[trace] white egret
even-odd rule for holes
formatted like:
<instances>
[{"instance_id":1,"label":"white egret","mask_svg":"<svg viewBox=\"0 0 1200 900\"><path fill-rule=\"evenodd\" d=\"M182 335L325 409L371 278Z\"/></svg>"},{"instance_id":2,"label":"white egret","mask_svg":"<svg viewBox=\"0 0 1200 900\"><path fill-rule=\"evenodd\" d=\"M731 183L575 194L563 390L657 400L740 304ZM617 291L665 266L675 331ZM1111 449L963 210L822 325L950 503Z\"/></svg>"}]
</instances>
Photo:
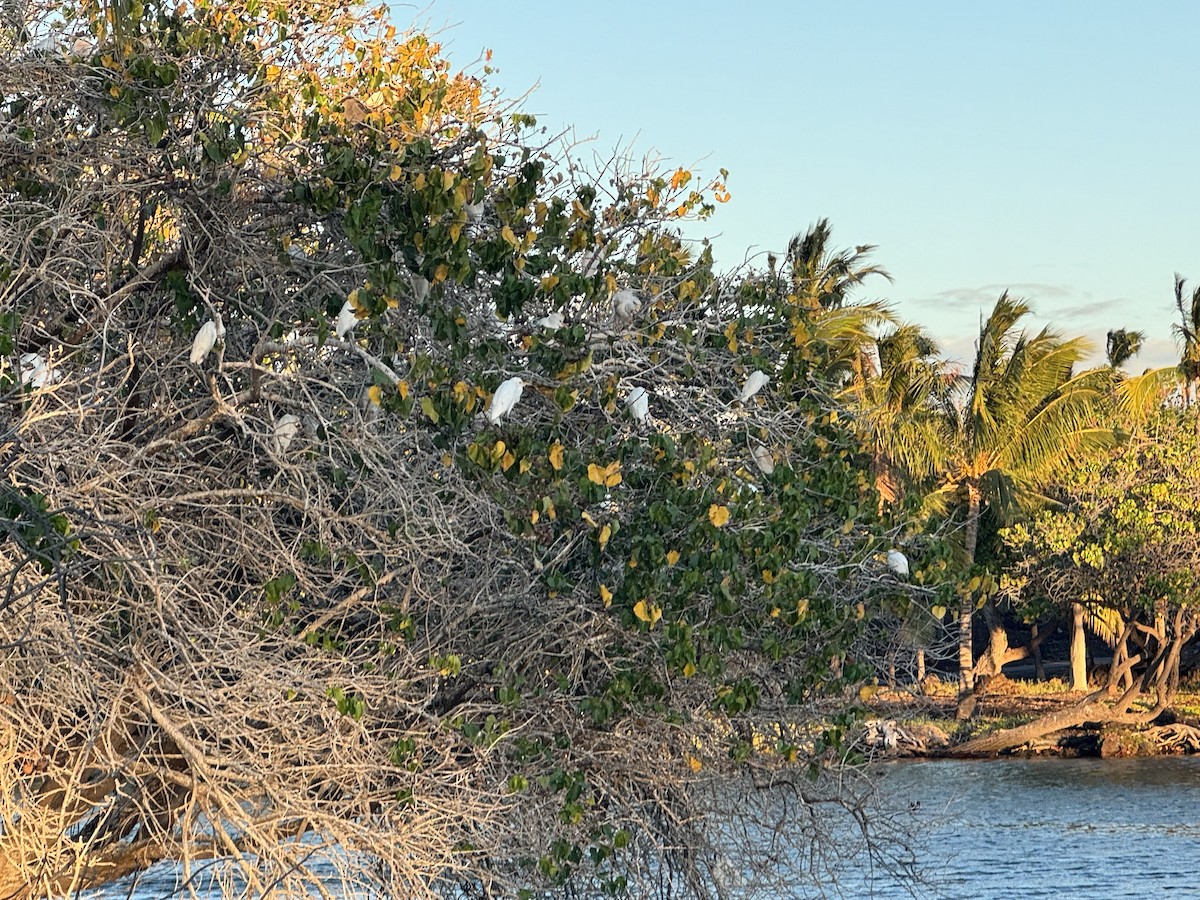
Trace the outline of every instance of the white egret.
<instances>
[{"instance_id":1,"label":"white egret","mask_svg":"<svg viewBox=\"0 0 1200 900\"><path fill-rule=\"evenodd\" d=\"M909 562L904 553L897 549L893 548L887 552L887 566L893 573L900 577L907 577L910 571Z\"/></svg>"},{"instance_id":2,"label":"white egret","mask_svg":"<svg viewBox=\"0 0 1200 900\"><path fill-rule=\"evenodd\" d=\"M643 305L641 298L634 292L630 290L620 290L613 297L613 308L618 324L625 325L631 323L636 315L641 312Z\"/></svg>"},{"instance_id":3,"label":"white egret","mask_svg":"<svg viewBox=\"0 0 1200 900\"><path fill-rule=\"evenodd\" d=\"M751 452L754 463L763 475L771 475L775 467L772 453L769 448L763 445L756 445Z\"/></svg>"},{"instance_id":4,"label":"white egret","mask_svg":"<svg viewBox=\"0 0 1200 900\"><path fill-rule=\"evenodd\" d=\"M412 288L414 297L417 303L422 303L427 299L430 289L430 284L428 280L419 274L411 274L411 280Z\"/></svg>"},{"instance_id":5,"label":"white egret","mask_svg":"<svg viewBox=\"0 0 1200 900\"><path fill-rule=\"evenodd\" d=\"M286 453L291 443L301 428L301 420L293 414L285 414L279 418L275 425L273 437L274 447L276 454L281 456Z\"/></svg>"},{"instance_id":6,"label":"white egret","mask_svg":"<svg viewBox=\"0 0 1200 900\"><path fill-rule=\"evenodd\" d=\"M219 336L219 331L216 321L209 319L201 326L194 339L190 353L190 362L195 365L201 365L215 346Z\"/></svg>"},{"instance_id":7,"label":"white egret","mask_svg":"<svg viewBox=\"0 0 1200 900\"><path fill-rule=\"evenodd\" d=\"M58 381L61 373L58 369L50 369L48 362L45 357L35 353L25 353L20 356L19 362L21 377L21 383L36 388L40 388Z\"/></svg>"},{"instance_id":8,"label":"white egret","mask_svg":"<svg viewBox=\"0 0 1200 900\"><path fill-rule=\"evenodd\" d=\"M761 371L756 369L748 376L739 396L739 400L743 403L747 402L765 386L769 380L769 376Z\"/></svg>"},{"instance_id":9,"label":"white egret","mask_svg":"<svg viewBox=\"0 0 1200 900\"><path fill-rule=\"evenodd\" d=\"M348 298L337 315L335 326L335 332L338 339L345 339L347 335L351 333L358 323L358 318L356 314L354 306Z\"/></svg>"},{"instance_id":10,"label":"white egret","mask_svg":"<svg viewBox=\"0 0 1200 900\"><path fill-rule=\"evenodd\" d=\"M554 311L534 322L537 327L549 330L557 330L563 328L565 324L565 316L559 311Z\"/></svg>"},{"instance_id":11,"label":"white egret","mask_svg":"<svg viewBox=\"0 0 1200 900\"><path fill-rule=\"evenodd\" d=\"M494 425L498 424L503 416L510 412L519 400L522 394L524 383L520 377L515 376L506 380L499 385L494 394L487 415L489 422Z\"/></svg>"},{"instance_id":12,"label":"white egret","mask_svg":"<svg viewBox=\"0 0 1200 900\"><path fill-rule=\"evenodd\" d=\"M649 394L645 388L639 386L632 389L627 398L626 406L632 417L642 425L646 425L649 420L648 402Z\"/></svg>"}]
</instances>

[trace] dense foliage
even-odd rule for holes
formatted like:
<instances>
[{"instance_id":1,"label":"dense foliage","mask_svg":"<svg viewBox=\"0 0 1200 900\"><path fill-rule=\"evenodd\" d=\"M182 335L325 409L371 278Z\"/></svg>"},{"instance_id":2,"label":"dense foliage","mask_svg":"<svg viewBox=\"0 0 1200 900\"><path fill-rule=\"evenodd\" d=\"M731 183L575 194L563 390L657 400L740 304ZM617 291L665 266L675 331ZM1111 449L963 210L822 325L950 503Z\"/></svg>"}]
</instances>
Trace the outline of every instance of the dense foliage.
<instances>
[{"instance_id":1,"label":"dense foliage","mask_svg":"<svg viewBox=\"0 0 1200 900\"><path fill-rule=\"evenodd\" d=\"M217 880L229 893L303 889L332 878L399 896L533 894L570 887L612 893L719 891L728 852L752 867L769 834L744 827L755 801L738 801L739 831L720 828L730 789L750 791L757 772L806 812L783 837L803 871L760 870L781 883L819 877L804 860L830 827L823 806L859 814L864 795L845 774L844 701L820 705L866 678L886 625L931 605L932 588L906 585L883 565L894 535L880 519L868 445L837 395L885 312L847 307L848 280L828 277L811 242L797 241L787 269L714 276L707 250L684 245L677 224L729 197L722 180L614 165L592 175L539 141L535 123L447 65L427 36L396 33L382 10L251 0L35 10L0 58L1 350L5 353L0 618L0 893L14 898L64 892L177 859L194 892Z\"/></svg>"}]
</instances>

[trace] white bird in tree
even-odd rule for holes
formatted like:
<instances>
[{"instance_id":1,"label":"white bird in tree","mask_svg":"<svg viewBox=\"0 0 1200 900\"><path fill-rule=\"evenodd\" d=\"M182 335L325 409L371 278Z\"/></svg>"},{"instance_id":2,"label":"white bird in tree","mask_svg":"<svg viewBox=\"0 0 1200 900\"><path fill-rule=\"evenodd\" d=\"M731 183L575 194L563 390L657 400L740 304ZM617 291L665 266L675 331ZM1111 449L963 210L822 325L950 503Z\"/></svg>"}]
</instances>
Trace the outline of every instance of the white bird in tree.
<instances>
[{"instance_id":1,"label":"white bird in tree","mask_svg":"<svg viewBox=\"0 0 1200 900\"><path fill-rule=\"evenodd\" d=\"M418 304L425 301L429 295L430 289L430 283L426 278L418 274L411 274L411 281L414 298Z\"/></svg>"},{"instance_id":2,"label":"white bird in tree","mask_svg":"<svg viewBox=\"0 0 1200 900\"><path fill-rule=\"evenodd\" d=\"M629 325L642 309L643 303L640 297L634 292L630 290L620 290L613 297L613 308L618 323L622 325Z\"/></svg>"},{"instance_id":3,"label":"white bird in tree","mask_svg":"<svg viewBox=\"0 0 1200 900\"><path fill-rule=\"evenodd\" d=\"M219 336L219 330L216 322L210 319L201 326L194 338L190 353L190 360L192 364L201 365L215 346Z\"/></svg>"},{"instance_id":4,"label":"white bird in tree","mask_svg":"<svg viewBox=\"0 0 1200 900\"><path fill-rule=\"evenodd\" d=\"M524 383L520 377L515 376L506 380L499 385L494 394L487 415L489 422L494 425L498 424L503 416L510 412L519 400L523 391Z\"/></svg>"},{"instance_id":5,"label":"white bird in tree","mask_svg":"<svg viewBox=\"0 0 1200 900\"><path fill-rule=\"evenodd\" d=\"M484 202L482 199L476 203L470 203L464 204L464 209L470 221L474 223L479 222L483 216L484 208Z\"/></svg>"},{"instance_id":6,"label":"white bird in tree","mask_svg":"<svg viewBox=\"0 0 1200 900\"><path fill-rule=\"evenodd\" d=\"M56 369L50 369L49 364L45 357L35 353L25 353L20 356L19 360L21 376L21 383L36 388L40 388L58 381L61 373Z\"/></svg>"},{"instance_id":7,"label":"white bird in tree","mask_svg":"<svg viewBox=\"0 0 1200 900\"><path fill-rule=\"evenodd\" d=\"M356 314L354 305L348 298L340 310L335 323L335 332L338 339L345 339L347 335L351 333L358 323L358 318Z\"/></svg>"},{"instance_id":8,"label":"white bird in tree","mask_svg":"<svg viewBox=\"0 0 1200 900\"><path fill-rule=\"evenodd\" d=\"M301 428L300 418L292 414L285 414L278 419L275 426L273 435L274 443L274 448L277 454L281 456L286 453L291 443Z\"/></svg>"},{"instance_id":9,"label":"white bird in tree","mask_svg":"<svg viewBox=\"0 0 1200 900\"><path fill-rule=\"evenodd\" d=\"M769 376L761 371L756 369L748 376L739 396L739 400L743 403L747 402L757 394L769 381Z\"/></svg>"},{"instance_id":10,"label":"white bird in tree","mask_svg":"<svg viewBox=\"0 0 1200 900\"><path fill-rule=\"evenodd\" d=\"M563 314L559 311L554 311L535 321L536 326L544 329L553 330L557 330L563 328L565 324L565 319Z\"/></svg>"},{"instance_id":11,"label":"white bird in tree","mask_svg":"<svg viewBox=\"0 0 1200 900\"><path fill-rule=\"evenodd\" d=\"M904 553L897 549L893 548L887 552L887 566L893 573L900 577L907 577L910 572L909 562Z\"/></svg>"},{"instance_id":12,"label":"white bird in tree","mask_svg":"<svg viewBox=\"0 0 1200 900\"><path fill-rule=\"evenodd\" d=\"M649 394L645 388L639 386L631 389L626 402L626 406L632 417L643 426L649 422L649 413L648 406Z\"/></svg>"},{"instance_id":13,"label":"white bird in tree","mask_svg":"<svg viewBox=\"0 0 1200 900\"><path fill-rule=\"evenodd\" d=\"M765 445L756 445L751 452L754 463L763 475L771 475L774 470L775 466L772 453Z\"/></svg>"}]
</instances>

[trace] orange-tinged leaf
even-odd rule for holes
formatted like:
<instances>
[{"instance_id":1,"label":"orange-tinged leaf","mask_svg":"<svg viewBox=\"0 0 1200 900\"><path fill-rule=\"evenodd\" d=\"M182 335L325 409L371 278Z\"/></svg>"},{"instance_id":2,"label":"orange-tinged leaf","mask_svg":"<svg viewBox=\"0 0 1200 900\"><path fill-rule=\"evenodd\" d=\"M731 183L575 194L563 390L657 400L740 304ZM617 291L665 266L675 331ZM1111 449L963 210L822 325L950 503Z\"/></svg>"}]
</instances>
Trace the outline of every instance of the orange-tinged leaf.
<instances>
[{"instance_id":1,"label":"orange-tinged leaf","mask_svg":"<svg viewBox=\"0 0 1200 900\"><path fill-rule=\"evenodd\" d=\"M708 510L708 518L713 526L719 528L725 525L730 520L730 512L728 507L713 503Z\"/></svg>"},{"instance_id":2,"label":"orange-tinged leaf","mask_svg":"<svg viewBox=\"0 0 1200 900\"><path fill-rule=\"evenodd\" d=\"M665 555L669 566L673 566L677 564L680 558L680 554L678 550L671 550Z\"/></svg>"},{"instance_id":3,"label":"orange-tinged leaf","mask_svg":"<svg viewBox=\"0 0 1200 900\"><path fill-rule=\"evenodd\" d=\"M688 762L689 768L694 772L699 772L702 768L702 762L697 758L693 756L688 756Z\"/></svg>"},{"instance_id":4,"label":"orange-tinged leaf","mask_svg":"<svg viewBox=\"0 0 1200 900\"><path fill-rule=\"evenodd\" d=\"M620 473L621 463L617 460L603 467L594 463L588 465L588 479L599 486L612 487L621 483L622 477Z\"/></svg>"},{"instance_id":5,"label":"orange-tinged leaf","mask_svg":"<svg viewBox=\"0 0 1200 900\"><path fill-rule=\"evenodd\" d=\"M549 461L552 467L556 471L561 470L564 463L564 448L562 444L557 442L552 444L549 450Z\"/></svg>"},{"instance_id":6,"label":"orange-tinged leaf","mask_svg":"<svg viewBox=\"0 0 1200 900\"><path fill-rule=\"evenodd\" d=\"M531 510L530 519L531 524L536 525L540 517L540 513L537 509Z\"/></svg>"},{"instance_id":7,"label":"orange-tinged leaf","mask_svg":"<svg viewBox=\"0 0 1200 900\"><path fill-rule=\"evenodd\" d=\"M635 615L639 620L648 624L652 630L662 616L661 608L656 604L652 603L648 603L646 599L640 599L634 606L633 610Z\"/></svg>"},{"instance_id":8,"label":"orange-tinged leaf","mask_svg":"<svg viewBox=\"0 0 1200 900\"><path fill-rule=\"evenodd\" d=\"M502 470L507 471L516 461L516 455L510 450L503 455L501 462Z\"/></svg>"},{"instance_id":9,"label":"orange-tinged leaf","mask_svg":"<svg viewBox=\"0 0 1200 900\"><path fill-rule=\"evenodd\" d=\"M672 176L670 184L672 189L678 189L686 185L690 180L692 176L690 172L680 167Z\"/></svg>"},{"instance_id":10,"label":"orange-tinged leaf","mask_svg":"<svg viewBox=\"0 0 1200 900\"><path fill-rule=\"evenodd\" d=\"M378 385L372 385L368 390L368 396L371 403L377 406L381 405L382 399L382 388Z\"/></svg>"}]
</instances>

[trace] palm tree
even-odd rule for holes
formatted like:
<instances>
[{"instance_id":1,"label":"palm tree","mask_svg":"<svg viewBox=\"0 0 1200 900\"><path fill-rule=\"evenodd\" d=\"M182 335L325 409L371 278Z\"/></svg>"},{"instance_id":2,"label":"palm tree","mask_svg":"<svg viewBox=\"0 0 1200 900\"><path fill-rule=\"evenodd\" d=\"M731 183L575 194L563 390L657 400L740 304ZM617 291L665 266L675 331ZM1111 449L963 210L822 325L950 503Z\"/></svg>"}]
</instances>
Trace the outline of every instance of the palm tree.
<instances>
[{"instance_id":1,"label":"palm tree","mask_svg":"<svg viewBox=\"0 0 1200 900\"><path fill-rule=\"evenodd\" d=\"M1175 299L1181 322L1172 326L1172 330L1183 342L1179 368L1183 381L1184 406L1190 407L1196 398L1197 383L1200 382L1200 286L1193 290L1190 299L1185 299L1184 295L1186 280L1176 272L1175 276ZM1199 418L1197 428L1200 429Z\"/></svg>"},{"instance_id":2,"label":"palm tree","mask_svg":"<svg viewBox=\"0 0 1200 900\"><path fill-rule=\"evenodd\" d=\"M1106 355L1108 366L1115 371L1120 369L1134 356L1139 352L1145 339L1145 331L1132 331L1125 329L1114 329L1107 332Z\"/></svg>"},{"instance_id":3,"label":"palm tree","mask_svg":"<svg viewBox=\"0 0 1200 900\"><path fill-rule=\"evenodd\" d=\"M812 309L825 308L839 308L844 305L850 291L872 275L879 275L890 281L891 275L880 266L867 263L867 258L875 249L875 245L858 245L852 250L831 251L830 247L831 229L828 219L822 218L803 235L796 235L789 242L786 255L786 267L790 276L792 292L799 303Z\"/></svg>"},{"instance_id":4,"label":"palm tree","mask_svg":"<svg viewBox=\"0 0 1200 900\"><path fill-rule=\"evenodd\" d=\"M1018 510L1047 502L1040 490L1057 468L1080 452L1113 444L1114 432L1095 424L1107 396L1107 377L1101 369L1074 375L1075 366L1086 357L1091 347L1081 338L1066 340L1046 328L1032 338L1017 327L1030 310L1028 304L1003 293L981 327L974 366L961 403L946 409L953 436L945 482L938 492L965 500L965 550L968 567L975 561L981 516L986 507L1002 520L1011 519ZM965 592L960 611L960 677L965 691L973 686L972 620L975 609L974 597ZM989 654L996 672L1003 662L1008 640L991 599L984 604L991 635Z\"/></svg>"},{"instance_id":5,"label":"palm tree","mask_svg":"<svg viewBox=\"0 0 1200 900\"><path fill-rule=\"evenodd\" d=\"M846 398L857 408L857 424L872 453L873 473L881 504L894 501L901 495L905 486L927 481L943 464L948 440L945 418L942 414L961 376L939 357L939 348L923 329L915 325L901 325L875 340L873 354L862 352L860 366L845 391Z\"/></svg>"}]
</instances>

